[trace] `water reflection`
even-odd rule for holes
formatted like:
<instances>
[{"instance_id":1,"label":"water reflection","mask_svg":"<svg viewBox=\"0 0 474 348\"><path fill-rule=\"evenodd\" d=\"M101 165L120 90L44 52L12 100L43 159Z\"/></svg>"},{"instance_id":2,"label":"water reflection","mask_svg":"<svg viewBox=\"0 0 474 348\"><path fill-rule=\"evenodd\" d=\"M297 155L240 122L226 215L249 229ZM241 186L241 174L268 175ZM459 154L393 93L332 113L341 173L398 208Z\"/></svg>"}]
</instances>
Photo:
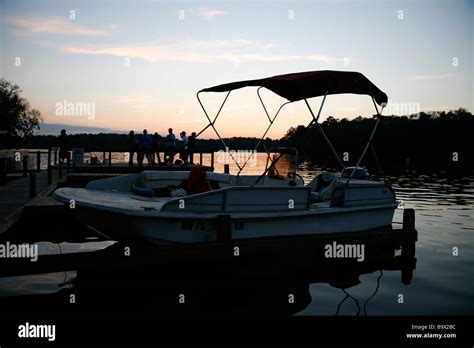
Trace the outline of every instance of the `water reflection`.
<instances>
[{"instance_id":1,"label":"water reflection","mask_svg":"<svg viewBox=\"0 0 474 348\"><path fill-rule=\"evenodd\" d=\"M11 313L24 311L49 310L84 313L99 310L110 313L136 312L161 317L188 317L239 316L248 317L276 315L285 316L300 312L312 302L317 303L325 300L311 297L309 284L324 283L343 291L359 284L361 275L388 270L400 272L400 281L404 284L410 284L416 264L415 251L416 232L404 232L387 230L350 236L342 236L334 238L310 238L252 243L240 243L239 247L244 251L240 257L222 257L222 251L208 250L207 254L195 253L188 247L173 251L193 256L193 262L167 264L155 256L161 252L173 252L170 248L144 247L140 249L133 248L135 253L140 252L144 262L132 267L114 267L114 260L106 267L80 267L73 273L68 273L69 278L58 283L57 292L47 295L10 297L11 292L3 292L0 301L3 310ZM325 257L325 246L334 241L339 244L360 244L365 246L365 260L361 262L348 258L332 259ZM108 247L110 254L116 256L123 251L123 245L116 244ZM231 251L233 246L223 244L217 247ZM78 302L73 306L69 303L72 293ZM359 314L367 308L363 303L360 307ZM333 312L338 312L339 305Z\"/></svg>"}]
</instances>

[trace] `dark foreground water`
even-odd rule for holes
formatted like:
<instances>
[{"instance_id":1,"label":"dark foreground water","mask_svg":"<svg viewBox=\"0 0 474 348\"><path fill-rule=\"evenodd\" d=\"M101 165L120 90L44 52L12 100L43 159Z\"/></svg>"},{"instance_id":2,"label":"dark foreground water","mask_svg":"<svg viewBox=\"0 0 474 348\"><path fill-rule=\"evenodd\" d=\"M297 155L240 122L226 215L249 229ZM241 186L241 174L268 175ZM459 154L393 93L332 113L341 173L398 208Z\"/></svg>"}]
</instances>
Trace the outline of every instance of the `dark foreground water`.
<instances>
[{"instance_id":1,"label":"dark foreground water","mask_svg":"<svg viewBox=\"0 0 474 348\"><path fill-rule=\"evenodd\" d=\"M278 258L226 264L211 263L153 268L149 267L126 269L112 267L106 271L77 271L73 269L63 272L0 278L0 304L5 311L17 312L35 310L70 309L70 294L75 294L78 300L73 309L84 311L109 311L126 310L138 313L189 315L227 312L246 315L276 313L283 315L441 315L474 314L474 293L472 285L474 278L474 174L450 176L446 173L415 174L384 177L391 182L404 208L416 208L416 227L418 231L418 240L415 245L416 266L412 275L407 276L406 269L410 269L410 263L389 269L390 260L401 253L389 241L387 245L377 244L371 250L377 254L369 264L318 268L318 263L304 258L302 254L311 255L311 245L301 246L301 251ZM101 240L84 227L53 220L33 222L41 237L37 240L41 254L59 254L113 247L115 242ZM47 241L49 231L55 231L55 235L79 235L77 243L65 237L69 242ZM300 170L305 179L312 178L317 171L302 163ZM177 300L180 293L185 293L188 306L179 306ZM403 209L397 209L394 221L402 221ZM31 222L19 228L32 229ZM405 277L400 268L405 268Z\"/></svg>"}]
</instances>

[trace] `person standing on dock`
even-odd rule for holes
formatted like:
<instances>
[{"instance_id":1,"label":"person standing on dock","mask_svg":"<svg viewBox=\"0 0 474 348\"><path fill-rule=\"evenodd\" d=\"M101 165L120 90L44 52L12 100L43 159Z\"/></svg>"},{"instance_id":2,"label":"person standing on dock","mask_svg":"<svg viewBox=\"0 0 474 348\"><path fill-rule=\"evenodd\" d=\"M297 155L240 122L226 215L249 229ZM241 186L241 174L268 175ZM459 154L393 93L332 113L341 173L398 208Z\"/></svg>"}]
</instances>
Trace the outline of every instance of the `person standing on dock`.
<instances>
[{"instance_id":1,"label":"person standing on dock","mask_svg":"<svg viewBox=\"0 0 474 348\"><path fill-rule=\"evenodd\" d=\"M129 144L129 166L134 166L133 161L134 154L137 152L138 148L138 143L136 139L135 134L133 130L131 130L128 135L129 139L128 138ZM137 155L137 160L138 158L138 153Z\"/></svg>"},{"instance_id":2,"label":"person standing on dock","mask_svg":"<svg viewBox=\"0 0 474 348\"><path fill-rule=\"evenodd\" d=\"M180 158L184 163L184 165L186 165L188 161L188 138L185 131L182 131L180 134L181 139L183 143L182 144L181 150L180 153Z\"/></svg>"},{"instance_id":3,"label":"person standing on dock","mask_svg":"<svg viewBox=\"0 0 474 348\"><path fill-rule=\"evenodd\" d=\"M167 163L168 162L170 166L172 166L174 161L175 148L176 144L176 138L174 134L173 133L173 129L169 127L168 132L170 134L168 134L165 139L165 163Z\"/></svg>"},{"instance_id":4,"label":"person standing on dock","mask_svg":"<svg viewBox=\"0 0 474 348\"><path fill-rule=\"evenodd\" d=\"M60 135L58 139L59 151L59 159L62 163L67 162L69 158L68 145L68 137L65 129L62 129Z\"/></svg>"},{"instance_id":5,"label":"person standing on dock","mask_svg":"<svg viewBox=\"0 0 474 348\"><path fill-rule=\"evenodd\" d=\"M155 132L152 139L152 148L153 154L152 152L153 161L153 165L157 164L156 163L160 164L162 163L159 152L160 151L161 137L157 132ZM157 161L155 161L155 154L156 156Z\"/></svg>"},{"instance_id":6,"label":"person standing on dock","mask_svg":"<svg viewBox=\"0 0 474 348\"><path fill-rule=\"evenodd\" d=\"M188 151L189 163L193 163L193 155L195 146L196 138L196 133L194 132L192 132L190 136L188 138Z\"/></svg>"},{"instance_id":7,"label":"person standing on dock","mask_svg":"<svg viewBox=\"0 0 474 348\"><path fill-rule=\"evenodd\" d=\"M144 129L142 134L140 135L139 140L139 153L141 157L141 162L140 160L139 166L143 166L143 160L144 154L146 157L148 162L148 166L152 166L152 139L148 133L146 129Z\"/></svg>"}]
</instances>

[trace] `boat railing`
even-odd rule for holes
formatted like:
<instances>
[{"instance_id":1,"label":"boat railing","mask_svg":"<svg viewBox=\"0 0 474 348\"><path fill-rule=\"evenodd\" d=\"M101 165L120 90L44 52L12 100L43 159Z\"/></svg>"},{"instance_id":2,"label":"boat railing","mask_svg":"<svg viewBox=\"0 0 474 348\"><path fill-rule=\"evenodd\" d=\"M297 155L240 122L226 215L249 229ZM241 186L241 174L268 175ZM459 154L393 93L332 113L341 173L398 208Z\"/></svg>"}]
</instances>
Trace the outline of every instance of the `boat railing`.
<instances>
[{"instance_id":1,"label":"boat railing","mask_svg":"<svg viewBox=\"0 0 474 348\"><path fill-rule=\"evenodd\" d=\"M170 200L163 205L161 211L186 212L276 212L306 210L310 208L310 196L311 190L307 187L276 187L254 186L232 186L203 193L177 198Z\"/></svg>"}]
</instances>

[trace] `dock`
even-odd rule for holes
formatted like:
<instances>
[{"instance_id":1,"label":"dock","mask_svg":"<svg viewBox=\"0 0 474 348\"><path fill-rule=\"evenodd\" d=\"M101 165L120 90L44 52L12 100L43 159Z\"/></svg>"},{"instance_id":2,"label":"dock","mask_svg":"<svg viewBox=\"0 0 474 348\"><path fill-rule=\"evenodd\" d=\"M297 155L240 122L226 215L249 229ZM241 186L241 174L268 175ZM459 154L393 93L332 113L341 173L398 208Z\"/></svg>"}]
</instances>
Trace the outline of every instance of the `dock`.
<instances>
[{"instance_id":1,"label":"dock","mask_svg":"<svg viewBox=\"0 0 474 348\"><path fill-rule=\"evenodd\" d=\"M34 149L0 150L0 235L16 224L23 216L28 217L40 216L47 217L59 213L63 205L54 200L50 195L56 188L64 186L84 187L88 182L120 175L138 173L147 170L157 171L166 170L190 170L194 164L180 165L169 165L159 164L150 166L146 163L141 167L136 164L132 166L124 162L114 163L113 153L123 153L120 149L101 151L92 149L91 153L103 153L97 164L85 163L77 163L71 160L71 156L68 157L68 161L64 163L60 162L57 148L51 148L46 150ZM214 171L214 152L195 152L191 157L193 162L200 164L205 171ZM209 155L210 163L205 164L204 155Z\"/></svg>"},{"instance_id":2,"label":"dock","mask_svg":"<svg viewBox=\"0 0 474 348\"><path fill-rule=\"evenodd\" d=\"M26 206L34 204L34 202L39 202L37 198L48 196L54 190L60 179L58 170L52 170L49 174L47 169L39 172L29 172L25 178L24 176L14 178L10 177L7 183L0 186L0 235L14 225L21 217L23 211ZM51 182L47 179L50 175Z\"/></svg>"}]
</instances>

